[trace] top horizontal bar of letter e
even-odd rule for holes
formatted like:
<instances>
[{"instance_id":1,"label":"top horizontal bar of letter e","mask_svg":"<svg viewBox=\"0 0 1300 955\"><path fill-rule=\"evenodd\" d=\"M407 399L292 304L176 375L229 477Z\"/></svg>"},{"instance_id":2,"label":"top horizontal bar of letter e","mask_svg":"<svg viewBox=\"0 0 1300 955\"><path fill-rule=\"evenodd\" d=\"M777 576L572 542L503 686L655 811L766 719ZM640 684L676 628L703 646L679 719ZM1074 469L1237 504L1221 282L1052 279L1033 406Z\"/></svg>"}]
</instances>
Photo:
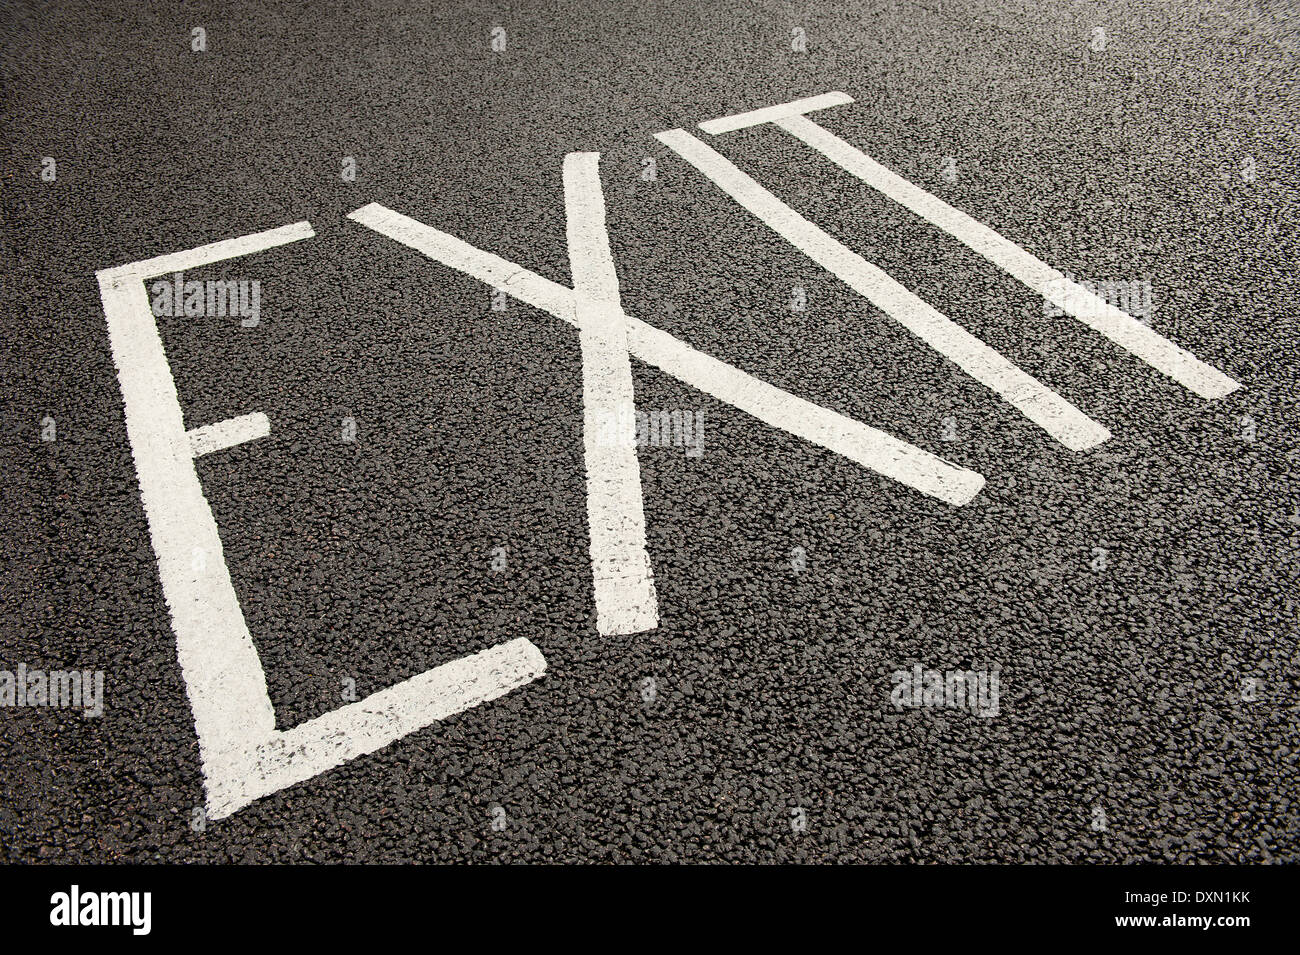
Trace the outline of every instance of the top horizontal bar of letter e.
<instances>
[{"instance_id":1,"label":"top horizontal bar of letter e","mask_svg":"<svg viewBox=\"0 0 1300 955\"><path fill-rule=\"evenodd\" d=\"M832 92L773 106L699 123L699 128L710 135L716 135L812 112L834 106L851 104L854 100L850 96L842 92Z\"/></svg>"}]
</instances>

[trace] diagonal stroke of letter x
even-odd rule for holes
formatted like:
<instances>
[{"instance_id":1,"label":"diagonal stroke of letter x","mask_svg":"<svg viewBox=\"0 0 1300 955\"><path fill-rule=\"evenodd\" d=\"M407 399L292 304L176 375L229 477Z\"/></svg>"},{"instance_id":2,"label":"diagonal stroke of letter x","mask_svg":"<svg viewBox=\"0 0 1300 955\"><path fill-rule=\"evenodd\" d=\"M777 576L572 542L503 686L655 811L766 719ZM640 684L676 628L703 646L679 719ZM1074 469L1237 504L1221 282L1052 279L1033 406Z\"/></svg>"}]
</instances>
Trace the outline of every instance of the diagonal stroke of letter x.
<instances>
[{"instance_id":1,"label":"diagonal stroke of letter x","mask_svg":"<svg viewBox=\"0 0 1300 955\"><path fill-rule=\"evenodd\" d=\"M924 450L772 386L703 353L623 312L607 234L597 152L569 153L563 164L572 290L454 237L373 202L350 214L349 218L429 257L503 291L579 329L583 365L584 438L590 541L598 631L603 634L632 634L657 627L658 615L652 572L646 548L643 506L631 411L634 400L629 355L633 355L775 427L785 430L918 490L957 506L970 501L985 483L982 475L946 462ZM611 441L609 422L619 424Z\"/></svg>"}]
</instances>

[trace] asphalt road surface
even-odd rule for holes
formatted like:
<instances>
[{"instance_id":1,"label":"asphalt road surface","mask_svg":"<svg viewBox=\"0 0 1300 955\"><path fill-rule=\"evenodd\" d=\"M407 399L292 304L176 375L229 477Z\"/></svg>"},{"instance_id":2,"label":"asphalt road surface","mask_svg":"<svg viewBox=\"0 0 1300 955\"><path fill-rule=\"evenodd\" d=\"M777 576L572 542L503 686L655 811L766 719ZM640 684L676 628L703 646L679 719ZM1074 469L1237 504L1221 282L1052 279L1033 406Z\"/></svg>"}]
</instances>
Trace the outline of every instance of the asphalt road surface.
<instances>
[{"instance_id":1,"label":"asphalt road surface","mask_svg":"<svg viewBox=\"0 0 1300 955\"><path fill-rule=\"evenodd\" d=\"M474 3L8 3L2 13L4 134L0 530L0 856L6 861L1282 862L1300 858L1296 565L1300 516L1296 301L1300 26L1288 1L1116 2ZM945 230L771 122L711 136L700 122L838 91L853 99L807 118L903 179L1048 264L1241 386L1207 398L1075 317ZM243 314L169 314L162 290L111 268L304 222L312 236L219 261L185 260L184 281L236 282ZM1094 438L1065 437L1030 416L1029 384L1000 391L905 320L928 307L1085 421ZM825 419L890 441L981 487L967 501L945 500L799 432ZM490 282L348 215L374 203L512 264ZM701 141L818 233L800 245L743 206L676 146ZM629 367L644 442L592 441L592 409L617 392ZM69 670L90 673L81 705L52 706L33 686ZM890 281L861 290L862 260L923 300L920 311L880 307ZM769 420L737 405L752 385L787 401ZM236 435L192 455L193 431L233 419ZM695 430L651 433L649 413L665 412ZM520 297L525 286L556 296L558 316Z\"/></svg>"}]
</instances>

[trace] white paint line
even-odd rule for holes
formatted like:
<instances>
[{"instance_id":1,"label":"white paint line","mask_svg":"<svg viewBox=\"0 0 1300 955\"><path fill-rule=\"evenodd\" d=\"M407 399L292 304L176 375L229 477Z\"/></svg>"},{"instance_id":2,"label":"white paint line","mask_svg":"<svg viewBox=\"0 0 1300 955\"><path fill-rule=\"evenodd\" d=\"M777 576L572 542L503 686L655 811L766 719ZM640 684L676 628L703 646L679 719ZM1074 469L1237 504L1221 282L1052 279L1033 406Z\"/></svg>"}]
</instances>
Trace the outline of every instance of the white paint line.
<instances>
[{"instance_id":1,"label":"white paint line","mask_svg":"<svg viewBox=\"0 0 1300 955\"><path fill-rule=\"evenodd\" d=\"M221 819L256 798L312 776L357 755L375 750L404 734L505 693L541 675L546 667L539 651L526 640L516 640L432 670L286 732L277 731L263 669L234 590L215 520L195 471L195 454L269 433L269 421L258 412L187 432L175 385L143 282L154 275L191 268L312 236L310 225L300 224L97 272L111 346L124 400L126 426L161 581L177 642L177 651L195 723L210 816Z\"/></svg>"},{"instance_id":2,"label":"white paint line","mask_svg":"<svg viewBox=\"0 0 1300 955\"><path fill-rule=\"evenodd\" d=\"M788 117L801 115L805 113L830 107L852 103L853 98L842 92L831 92L786 103L702 122L698 125L703 131L714 135L775 121Z\"/></svg>"},{"instance_id":3,"label":"white paint line","mask_svg":"<svg viewBox=\"0 0 1300 955\"><path fill-rule=\"evenodd\" d=\"M958 507L967 503L984 487L985 477L973 471L956 466L916 446L768 384L743 371L688 346L677 339L634 318L628 318L629 348L638 358L664 370L680 380L735 407L768 424L840 455L859 465Z\"/></svg>"},{"instance_id":4,"label":"white paint line","mask_svg":"<svg viewBox=\"0 0 1300 955\"><path fill-rule=\"evenodd\" d=\"M270 435L270 423L266 415L260 412L255 412L212 424L189 430L187 434L192 456L196 458L206 454L221 450Z\"/></svg>"},{"instance_id":5,"label":"white paint line","mask_svg":"<svg viewBox=\"0 0 1300 955\"><path fill-rule=\"evenodd\" d=\"M220 241L188 250L164 255L101 271L97 274L110 273L120 275L130 274L143 281L157 276L191 269L229 259L243 256L315 236L309 222L304 221L274 229Z\"/></svg>"},{"instance_id":6,"label":"white paint line","mask_svg":"<svg viewBox=\"0 0 1300 955\"><path fill-rule=\"evenodd\" d=\"M1162 336L1137 319L1084 288L990 228L896 174L803 115L792 115L775 120L775 124L880 192L940 228L1071 315L1154 368L1200 396L1211 399L1221 397L1239 388L1240 384Z\"/></svg>"},{"instance_id":7,"label":"white paint line","mask_svg":"<svg viewBox=\"0 0 1300 955\"><path fill-rule=\"evenodd\" d=\"M688 384L771 425L805 439L912 488L955 505L965 504L979 492L985 481L980 474L953 465L917 447L769 385L740 370L704 354L630 316L625 316L629 352ZM511 295L582 330L587 319L575 311L575 292L491 253L481 251L455 237L374 203L350 213L349 218L429 257Z\"/></svg>"},{"instance_id":8,"label":"white paint line","mask_svg":"<svg viewBox=\"0 0 1300 955\"><path fill-rule=\"evenodd\" d=\"M209 795L209 816L221 819L257 799L313 777L358 756L374 752L421 728L502 696L539 678L547 669L541 652L528 639L518 638L434 668L286 731L276 733L245 754L243 765L222 775L219 786Z\"/></svg>"},{"instance_id":9,"label":"white paint line","mask_svg":"<svg viewBox=\"0 0 1300 955\"><path fill-rule=\"evenodd\" d=\"M141 277L128 266L124 271L106 270L98 274L113 355L124 400L126 425L164 593L176 633L177 651L192 709L206 776L214 765L268 736L274 729L275 721L261 664L247 628L226 564L218 529L199 482L175 386Z\"/></svg>"},{"instance_id":10,"label":"white paint line","mask_svg":"<svg viewBox=\"0 0 1300 955\"><path fill-rule=\"evenodd\" d=\"M599 175L599 153L569 153L563 164L569 254L582 354L585 458L587 473L587 506L597 625L600 634L634 634L658 627L657 602L646 544L642 494L634 431L611 427L611 422L633 422L634 394L624 317L620 303L619 286L606 229L604 200Z\"/></svg>"},{"instance_id":11,"label":"white paint line","mask_svg":"<svg viewBox=\"0 0 1300 955\"><path fill-rule=\"evenodd\" d=\"M580 329L580 320L575 316L572 291L494 254L480 250L458 238L376 203L371 203L348 214L348 218L420 253L495 288L499 288L518 300L550 314Z\"/></svg>"},{"instance_id":12,"label":"white paint line","mask_svg":"<svg viewBox=\"0 0 1300 955\"><path fill-rule=\"evenodd\" d=\"M1004 399L1066 447L1079 451L1095 446L1111 436L1108 430L890 277L784 203L715 150L682 129L662 132L655 137L687 160L749 212L956 365Z\"/></svg>"}]
</instances>

